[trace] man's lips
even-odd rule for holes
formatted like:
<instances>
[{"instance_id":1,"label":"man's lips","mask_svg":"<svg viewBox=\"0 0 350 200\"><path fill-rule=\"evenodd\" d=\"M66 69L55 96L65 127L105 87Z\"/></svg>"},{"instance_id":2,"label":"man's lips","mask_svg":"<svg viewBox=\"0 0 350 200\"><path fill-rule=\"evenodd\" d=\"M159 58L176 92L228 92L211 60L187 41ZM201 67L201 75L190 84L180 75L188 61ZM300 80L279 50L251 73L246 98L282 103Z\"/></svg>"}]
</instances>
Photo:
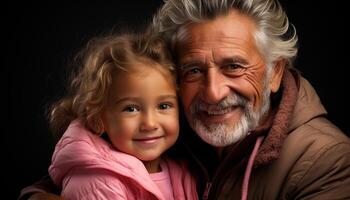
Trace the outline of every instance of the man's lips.
<instances>
[{"instance_id":1,"label":"man's lips","mask_svg":"<svg viewBox=\"0 0 350 200\"><path fill-rule=\"evenodd\" d=\"M203 110L202 112L206 113L208 115L221 115L231 112L234 108L232 105L231 107L227 107L223 109L213 109Z\"/></svg>"},{"instance_id":2,"label":"man's lips","mask_svg":"<svg viewBox=\"0 0 350 200\"><path fill-rule=\"evenodd\" d=\"M232 107L227 107L223 109L212 109L204 110L197 112L197 116L206 123L220 123L224 122L228 119L230 118L237 113L238 112L236 112L239 107L237 106L230 106Z\"/></svg>"}]
</instances>

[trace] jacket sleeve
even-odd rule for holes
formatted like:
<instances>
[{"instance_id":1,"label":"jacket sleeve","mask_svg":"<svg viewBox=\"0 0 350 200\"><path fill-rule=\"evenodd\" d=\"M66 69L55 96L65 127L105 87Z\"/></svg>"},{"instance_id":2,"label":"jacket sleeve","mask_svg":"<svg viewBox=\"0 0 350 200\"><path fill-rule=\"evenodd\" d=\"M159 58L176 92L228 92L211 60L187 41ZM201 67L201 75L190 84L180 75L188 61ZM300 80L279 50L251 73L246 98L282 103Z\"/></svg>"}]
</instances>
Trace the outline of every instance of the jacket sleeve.
<instances>
[{"instance_id":1,"label":"jacket sleeve","mask_svg":"<svg viewBox=\"0 0 350 200\"><path fill-rule=\"evenodd\" d=\"M21 190L18 200L26 200L32 195L36 193L52 193L58 195L60 194L60 189L54 184L49 175L46 175L40 180L36 182L32 185L26 187Z\"/></svg>"},{"instance_id":2,"label":"jacket sleeve","mask_svg":"<svg viewBox=\"0 0 350 200\"><path fill-rule=\"evenodd\" d=\"M63 181L63 187L61 195L64 199L81 200L105 200L116 199L120 200L127 199L127 190L125 184L113 175L107 171L103 170L79 170L81 171L76 171L68 175Z\"/></svg>"},{"instance_id":3,"label":"jacket sleeve","mask_svg":"<svg viewBox=\"0 0 350 200\"><path fill-rule=\"evenodd\" d=\"M321 153L309 160L304 161L306 166L296 182L294 182L294 189L291 195L290 194L291 199L330 199L334 200L337 199L341 200L346 199L350 199L350 143L346 142L342 142L327 148Z\"/></svg>"}]
</instances>

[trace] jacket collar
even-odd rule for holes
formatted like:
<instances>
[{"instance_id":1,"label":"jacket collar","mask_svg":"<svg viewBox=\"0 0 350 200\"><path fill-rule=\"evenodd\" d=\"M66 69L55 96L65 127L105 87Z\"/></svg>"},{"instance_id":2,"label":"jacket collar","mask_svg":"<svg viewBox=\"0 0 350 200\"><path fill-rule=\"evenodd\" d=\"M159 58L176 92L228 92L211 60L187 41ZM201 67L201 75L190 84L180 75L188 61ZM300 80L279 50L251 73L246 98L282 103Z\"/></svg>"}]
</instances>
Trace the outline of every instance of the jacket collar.
<instances>
[{"instance_id":1,"label":"jacket collar","mask_svg":"<svg viewBox=\"0 0 350 200\"><path fill-rule=\"evenodd\" d=\"M278 105L274 107L270 119L267 123L272 123L264 126L270 128L266 137L259 151L255 161L255 166L260 165L264 165L275 159L277 159L282 148L283 143L285 139L291 131L315 117L321 115L326 114L326 111L321 103L317 94L308 81L303 78L295 71L286 69L283 76L281 92L281 97ZM266 127L259 131L267 130Z\"/></svg>"}]
</instances>

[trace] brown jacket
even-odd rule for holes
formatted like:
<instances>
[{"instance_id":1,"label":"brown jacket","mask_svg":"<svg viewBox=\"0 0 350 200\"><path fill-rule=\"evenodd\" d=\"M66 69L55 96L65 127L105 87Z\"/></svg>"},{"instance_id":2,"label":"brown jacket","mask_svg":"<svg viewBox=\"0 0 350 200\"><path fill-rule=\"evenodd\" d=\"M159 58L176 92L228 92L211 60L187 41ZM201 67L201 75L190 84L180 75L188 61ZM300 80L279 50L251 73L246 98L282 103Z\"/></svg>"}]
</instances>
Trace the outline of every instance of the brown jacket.
<instances>
[{"instance_id":1,"label":"brown jacket","mask_svg":"<svg viewBox=\"0 0 350 200\"><path fill-rule=\"evenodd\" d=\"M282 93L279 104L275 105L277 111L267 127L254 134L266 136L255 160L255 164L250 175L248 191L248 199L263 200L286 199L320 199L324 200L337 199L350 199L350 139L323 116L327 113L313 88L307 81L296 74L292 76L290 72L286 71L284 76ZM209 160L211 153L192 143L189 147L195 158L199 167L203 169L198 175L200 180L211 184L208 199L241 199L242 180L249 155L257 137L253 135L240 144L228 148L226 157L221 160ZM198 190L204 192L204 183L203 187ZM219 163L217 166L210 163Z\"/></svg>"}]
</instances>

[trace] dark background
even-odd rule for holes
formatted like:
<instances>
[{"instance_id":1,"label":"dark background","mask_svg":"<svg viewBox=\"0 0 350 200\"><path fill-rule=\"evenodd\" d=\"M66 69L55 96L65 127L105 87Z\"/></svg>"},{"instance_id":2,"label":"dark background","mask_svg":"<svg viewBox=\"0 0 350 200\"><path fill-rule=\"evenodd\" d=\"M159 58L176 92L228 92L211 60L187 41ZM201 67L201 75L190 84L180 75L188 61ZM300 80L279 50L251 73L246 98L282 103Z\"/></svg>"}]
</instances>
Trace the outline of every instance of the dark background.
<instances>
[{"instance_id":1,"label":"dark background","mask_svg":"<svg viewBox=\"0 0 350 200\"><path fill-rule=\"evenodd\" d=\"M20 189L38 180L46 173L55 144L55 140L49 131L45 113L46 107L64 94L65 78L70 61L80 48L90 37L124 29L142 29L142 24L147 23L160 4L162 0L131 0L117 1L111 3L91 2L71 3L67 4L57 1L51 1L47 3L5 3L5 21L2 25L3 36L2 41L6 47L2 48L3 62L1 68L1 75L5 93L0 99L6 101L2 104L8 114L3 115L2 125L1 144L5 158L2 165L1 179L5 186L3 195L15 200L18 196ZM346 69L349 65L349 34L344 30L349 24L344 8L320 2L314 3L301 0L280 1L285 8L291 22L296 26L299 37L299 56L296 61L296 66L314 86L329 113L328 117L345 132L349 135L350 128L346 115L349 111L348 98L345 93L349 92Z\"/></svg>"}]
</instances>

